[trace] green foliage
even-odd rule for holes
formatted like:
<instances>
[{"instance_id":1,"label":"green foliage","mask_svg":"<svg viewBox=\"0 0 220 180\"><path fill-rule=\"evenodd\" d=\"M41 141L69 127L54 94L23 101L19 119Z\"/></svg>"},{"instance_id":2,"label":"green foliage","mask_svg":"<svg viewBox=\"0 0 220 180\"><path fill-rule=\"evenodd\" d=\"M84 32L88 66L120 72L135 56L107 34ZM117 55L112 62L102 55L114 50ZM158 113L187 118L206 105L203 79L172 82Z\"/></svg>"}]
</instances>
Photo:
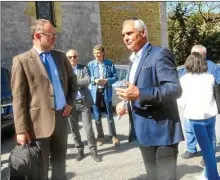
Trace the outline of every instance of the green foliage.
<instances>
[{"instance_id":1,"label":"green foliage","mask_svg":"<svg viewBox=\"0 0 220 180\"><path fill-rule=\"evenodd\" d=\"M190 53L192 46L196 44L200 44L204 45L207 49L208 53L207 57L215 62L220 61L220 29L219 22L208 21L204 19L199 11L195 9L190 2L188 3L178 2L172 6L172 2L169 7L172 7L168 13L168 32L169 46L175 57L176 63L180 65L184 64L185 60ZM194 8L193 11L190 7Z\"/></svg>"},{"instance_id":2,"label":"green foliage","mask_svg":"<svg viewBox=\"0 0 220 180\"><path fill-rule=\"evenodd\" d=\"M201 39L200 44L203 44L207 49L207 58L212 60L217 63L220 63L220 32L215 32L211 34L206 37L203 38L205 39Z\"/></svg>"}]
</instances>

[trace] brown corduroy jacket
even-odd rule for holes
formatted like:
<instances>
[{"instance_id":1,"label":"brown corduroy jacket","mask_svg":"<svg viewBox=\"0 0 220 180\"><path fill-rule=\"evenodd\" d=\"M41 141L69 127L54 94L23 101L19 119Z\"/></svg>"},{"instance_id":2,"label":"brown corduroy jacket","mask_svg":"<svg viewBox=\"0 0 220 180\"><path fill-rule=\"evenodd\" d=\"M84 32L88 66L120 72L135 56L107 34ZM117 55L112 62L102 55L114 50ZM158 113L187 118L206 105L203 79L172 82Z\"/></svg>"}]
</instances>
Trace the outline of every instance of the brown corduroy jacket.
<instances>
[{"instance_id":1,"label":"brown corduroy jacket","mask_svg":"<svg viewBox=\"0 0 220 180\"><path fill-rule=\"evenodd\" d=\"M32 49L22 54L18 55L13 58L12 71L11 83L13 98L13 107L15 127L17 133L28 131L33 139L37 138L42 138L49 137L53 132L55 125L54 95L53 87L43 63L40 58L36 50L32 48ZM76 74L72 73L72 69L70 64L65 54L61 51L51 50L51 54L54 60L58 70L60 79L64 94L66 98L67 104L72 105L74 104L77 93L78 87Z\"/></svg>"}]
</instances>

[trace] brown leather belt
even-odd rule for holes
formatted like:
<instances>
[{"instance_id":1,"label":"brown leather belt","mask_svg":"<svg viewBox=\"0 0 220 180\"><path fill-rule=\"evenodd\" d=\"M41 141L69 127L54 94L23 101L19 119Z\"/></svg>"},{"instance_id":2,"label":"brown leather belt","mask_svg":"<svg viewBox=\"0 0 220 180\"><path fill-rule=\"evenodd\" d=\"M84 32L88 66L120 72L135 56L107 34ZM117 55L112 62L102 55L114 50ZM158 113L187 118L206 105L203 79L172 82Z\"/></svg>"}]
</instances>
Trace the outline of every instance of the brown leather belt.
<instances>
[{"instance_id":1,"label":"brown leather belt","mask_svg":"<svg viewBox=\"0 0 220 180\"><path fill-rule=\"evenodd\" d=\"M78 104L84 105L82 104L84 104L83 99L76 99L75 103Z\"/></svg>"},{"instance_id":2,"label":"brown leather belt","mask_svg":"<svg viewBox=\"0 0 220 180\"><path fill-rule=\"evenodd\" d=\"M104 92L104 88L98 88L98 92Z\"/></svg>"}]
</instances>

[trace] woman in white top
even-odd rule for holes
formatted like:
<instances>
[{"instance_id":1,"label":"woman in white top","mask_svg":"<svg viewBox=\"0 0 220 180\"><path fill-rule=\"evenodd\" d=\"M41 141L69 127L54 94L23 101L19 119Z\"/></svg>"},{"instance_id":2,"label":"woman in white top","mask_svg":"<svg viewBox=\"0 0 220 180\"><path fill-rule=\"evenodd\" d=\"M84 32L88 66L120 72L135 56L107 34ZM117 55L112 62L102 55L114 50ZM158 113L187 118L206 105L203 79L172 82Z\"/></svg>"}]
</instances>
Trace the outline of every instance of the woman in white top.
<instances>
[{"instance_id":1,"label":"woman in white top","mask_svg":"<svg viewBox=\"0 0 220 180\"><path fill-rule=\"evenodd\" d=\"M180 81L183 91L182 95L180 99L178 99L178 104L184 107L184 118L189 119L192 126L194 130L198 143L200 146L203 157L206 165L205 177L209 180L219 180L219 177L217 169L217 165L214 151L212 143L213 141L213 132L215 129L215 124L217 112L217 107L215 99L213 93L213 88L215 83L214 76L211 74L207 73L207 64L204 58L200 53L195 52L189 55L185 63L185 67L187 71L185 75L180 78Z\"/></svg>"}]
</instances>

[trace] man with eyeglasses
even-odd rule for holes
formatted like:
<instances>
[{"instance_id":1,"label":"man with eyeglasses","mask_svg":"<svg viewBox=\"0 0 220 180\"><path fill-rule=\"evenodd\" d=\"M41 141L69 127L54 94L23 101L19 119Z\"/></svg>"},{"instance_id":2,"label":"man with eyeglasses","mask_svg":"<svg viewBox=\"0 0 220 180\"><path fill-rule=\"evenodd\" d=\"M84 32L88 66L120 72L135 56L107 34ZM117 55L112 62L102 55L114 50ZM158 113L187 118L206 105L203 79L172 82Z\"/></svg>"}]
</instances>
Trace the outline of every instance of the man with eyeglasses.
<instances>
[{"instance_id":1,"label":"man with eyeglasses","mask_svg":"<svg viewBox=\"0 0 220 180\"><path fill-rule=\"evenodd\" d=\"M14 120L18 143L23 145L35 141L41 150L42 156L43 180L48 180L49 156L52 168L52 175L51 179L62 180L66 180L66 161L68 116L71 111L77 95L78 86L77 82L76 75L72 73L72 68L65 54L65 53L56 50L52 50L56 40L56 36L55 29L49 20L39 19L33 22L31 26L32 39L33 43L33 49L18 55L13 58L11 83L13 98Z\"/></svg>"},{"instance_id":2,"label":"man with eyeglasses","mask_svg":"<svg viewBox=\"0 0 220 180\"><path fill-rule=\"evenodd\" d=\"M78 93L76 99L75 105L73 108L72 112L69 117L69 122L74 141L75 147L77 148L78 152L75 158L77 160L75 161L80 161L85 157L84 150L84 146L81 140L81 138L79 130L79 124L78 126L80 114L81 115L84 128L86 132L91 157L97 162L101 162L102 161L101 157L97 154L97 150L96 141L92 125L92 121L90 108L92 107L93 103L92 97L89 89L88 86L90 82L90 78L87 71L86 66L79 64L78 63L78 55L76 50L72 49L71 49L67 51L66 55L69 60L72 67L72 69L73 73L77 75L77 79L79 87L78 89Z\"/></svg>"},{"instance_id":3,"label":"man with eyeglasses","mask_svg":"<svg viewBox=\"0 0 220 180\"><path fill-rule=\"evenodd\" d=\"M137 18L130 18L123 22L122 34L124 43L129 50L133 52L130 57L132 63L129 77L129 81L125 84L129 87L125 89L120 88L116 88L116 92L122 99L129 101L126 109L122 100L116 107L117 114L121 116L127 113L129 114L130 124L130 133L129 140L132 141L137 140L143 159L147 174L149 180L176 180L176 170L178 150L178 143L184 140L176 99L181 96L182 92L175 64L172 53L167 49L159 47L153 46L148 42L148 37L147 28L143 21Z\"/></svg>"}]
</instances>

